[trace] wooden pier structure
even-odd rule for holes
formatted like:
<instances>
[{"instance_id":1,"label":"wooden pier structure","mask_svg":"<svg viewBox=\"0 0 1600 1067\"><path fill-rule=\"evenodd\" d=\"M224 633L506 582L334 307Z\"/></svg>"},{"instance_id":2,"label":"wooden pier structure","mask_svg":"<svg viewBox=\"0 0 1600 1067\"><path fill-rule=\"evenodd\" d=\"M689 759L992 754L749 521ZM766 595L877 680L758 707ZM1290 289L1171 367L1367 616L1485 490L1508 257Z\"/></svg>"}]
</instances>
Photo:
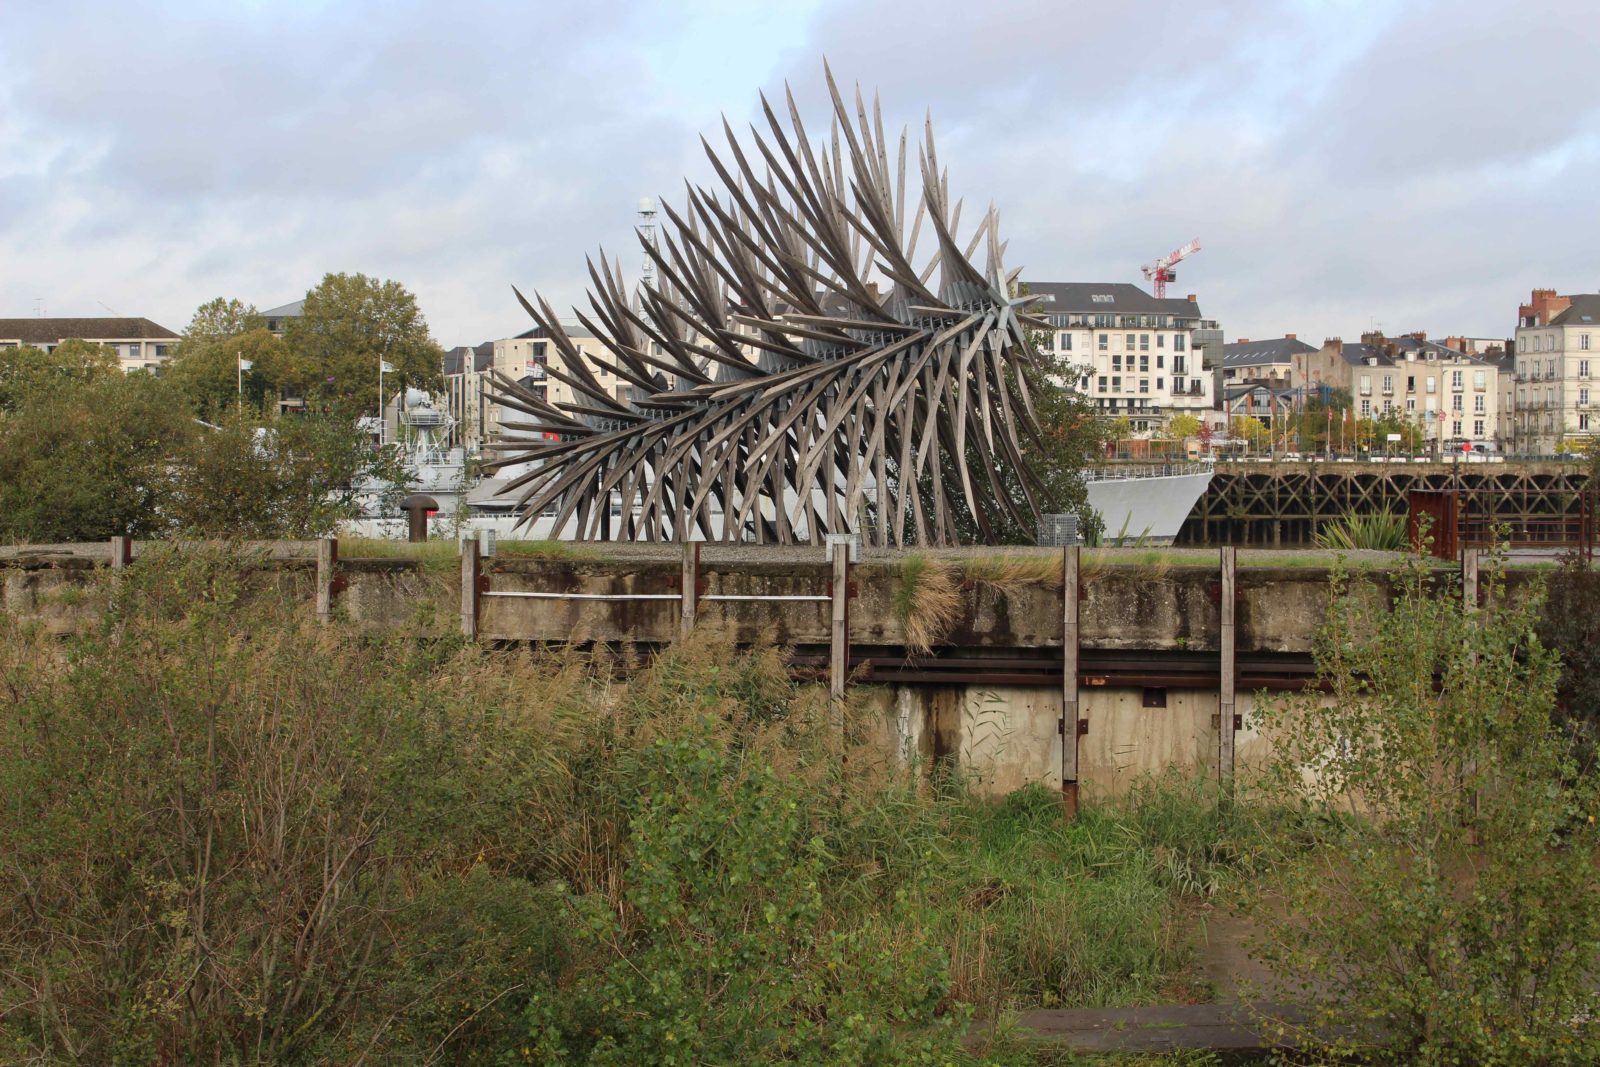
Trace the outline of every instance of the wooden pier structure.
<instances>
[{"instance_id":1,"label":"wooden pier structure","mask_svg":"<svg viewBox=\"0 0 1600 1067\"><path fill-rule=\"evenodd\" d=\"M1176 544L1282 547L1310 544L1321 530L1351 514L1406 513L1410 493L1456 493L1460 545L1494 544L1497 529L1504 529L1513 547L1594 545L1600 537L1600 486L1590 484L1588 465L1577 462L1356 462L1313 460L1300 462L1218 462L1214 478L1181 530Z\"/></svg>"}]
</instances>

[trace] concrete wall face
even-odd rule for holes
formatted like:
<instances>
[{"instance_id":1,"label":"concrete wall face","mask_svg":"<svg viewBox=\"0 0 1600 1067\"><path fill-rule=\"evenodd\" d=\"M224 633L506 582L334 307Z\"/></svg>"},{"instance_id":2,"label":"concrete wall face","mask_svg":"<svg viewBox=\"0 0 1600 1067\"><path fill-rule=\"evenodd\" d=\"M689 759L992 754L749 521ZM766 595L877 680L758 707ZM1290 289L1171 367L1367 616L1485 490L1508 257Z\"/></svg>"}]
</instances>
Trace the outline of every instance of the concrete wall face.
<instances>
[{"instance_id":1,"label":"concrete wall face","mask_svg":"<svg viewBox=\"0 0 1600 1067\"><path fill-rule=\"evenodd\" d=\"M1004 591L978 583L963 591L963 608L943 643L952 655L1033 664L1034 676L989 679L972 667L940 678L853 686L867 731L886 761L929 769L943 762L959 767L980 794L1001 795L1033 782L1057 789L1061 783L1062 685L1039 666L1059 659L1063 616L1060 589L1045 583ZM1215 777L1218 766L1218 696L1213 673L1147 690L1131 683L1141 676L1084 674L1078 693L1087 732L1077 737L1080 788L1087 797L1118 797L1144 777L1172 770ZM1217 662L1220 583L1215 567L1091 566L1084 569L1079 634L1083 650L1177 653L1151 663ZM661 645L678 634L680 605L675 596L638 601L488 597L481 602L478 634L486 640ZM460 625L461 582L455 562L340 560L334 608L359 625L423 634L454 631ZM0 560L0 608L61 635L93 627L98 606L94 581L110 558L109 547L52 546ZM1237 648L1242 653L1307 653L1327 607L1328 574L1318 569L1246 569L1238 575ZM491 592L667 593L677 587L678 561L490 559L484 565ZM723 632L742 645L770 641L813 655L827 644L830 631L828 602L702 602L697 626ZM900 571L891 563L876 562L856 568L849 633L857 654L904 662L903 626L894 609ZM826 568L808 563L732 563L702 567L703 590L749 595L818 595L827 589ZM1256 698L1242 687L1234 703L1244 725L1236 734L1237 767L1245 774L1271 747L1254 721ZM316 577L303 555L281 558L267 577L312 608Z\"/></svg>"}]
</instances>

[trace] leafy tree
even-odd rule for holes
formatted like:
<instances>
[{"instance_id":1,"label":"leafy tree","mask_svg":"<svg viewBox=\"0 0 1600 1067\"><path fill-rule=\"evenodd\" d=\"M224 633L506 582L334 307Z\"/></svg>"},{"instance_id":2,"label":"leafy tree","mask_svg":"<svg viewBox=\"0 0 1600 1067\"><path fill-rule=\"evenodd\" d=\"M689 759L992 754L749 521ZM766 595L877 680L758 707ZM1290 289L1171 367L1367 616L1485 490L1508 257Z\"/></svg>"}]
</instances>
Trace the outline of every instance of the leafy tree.
<instances>
[{"instance_id":1,"label":"leafy tree","mask_svg":"<svg viewBox=\"0 0 1600 1067\"><path fill-rule=\"evenodd\" d=\"M1187 414L1179 414L1170 419L1166 427L1166 435L1173 439L1181 441L1198 436L1201 430L1201 420L1193 415Z\"/></svg>"},{"instance_id":2,"label":"leafy tree","mask_svg":"<svg viewBox=\"0 0 1600 1067\"><path fill-rule=\"evenodd\" d=\"M68 340L57 346L53 352L26 345L0 350L0 412L12 410L27 398L62 387L75 387L120 373L120 364L116 353L106 346L90 344L80 340Z\"/></svg>"},{"instance_id":3,"label":"leafy tree","mask_svg":"<svg viewBox=\"0 0 1600 1067\"><path fill-rule=\"evenodd\" d=\"M0 414L0 539L13 542L59 542L98 540L121 534L143 537L159 536L166 526L159 511L173 480L172 460L199 427L165 382L151 375L94 372L92 378L70 389L47 389L29 394L16 408Z\"/></svg>"},{"instance_id":4,"label":"leafy tree","mask_svg":"<svg viewBox=\"0 0 1600 1067\"><path fill-rule=\"evenodd\" d=\"M220 416L221 429L208 429L193 416L191 396L166 378L102 370L71 388L57 388L64 378L47 362L43 388L29 388L13 410L0 410L0 541L42 543L98 540L121 534L153 539L181 531L219 537L312 537L331 532L338 520L358 513L356 486L376 480L388 482L391 495L405 492L407 478L396 454L375 452L349 419L332 414L264 419L249 407Z\"/></svg>"},{"instance_id":5,"label":"leafy tree","mask_svg":"<svg viewBox=\"0 0 1600 1067\"><path fill-rule=\"evenodd\" d=\"M1262 420L1252 415L1234 416L1230 423L1230 435L1237 439L1244 440L1252 448L1260 449L1270 442L1271 432Z\"/></svg>"},{"instance_id":6,"label":"leafy tree","mask_svg":"<svg viewBox=\"0 0 1600 1067\"><path fill-rule=\"evenodd\" d=\"M1487 606L1468 613L1454 596L1440 595L1438 576L1418 558L1393 581L1392 603L1370 583L1340 584L1315 652L1319 679L1328 690L1264 704L1254 723L1276 746L1261 789L1268 802L1297 815L1283 823L1269 883L1253 896L1266 937L1262 955L1280 974L1331 993L1318 1022L1376 1023L1388 1034L1394 1059L1406 1063L1592 1063L1600 1059L1600 1025L1591 1011L1600 958L1600 911L1593 907L1600 780L1578 774L1568 740L1553 723L1560 664L1536 636L1538 596L1507 597L1496 566L1486 573Z\"/></svg>"},{"instance_id":7,"label":"leafy tree","mask_svg":"<svg viewBox=\"0 0 1600 1067\"><path fill-rule=\"evenodd\" d=\"M164 372L166 378L187 397L196 413L206 416L238 405L241 396L251 407L260 407L276 394L278 383L287 372L289 357L287 346L262 326L240 334L187 337L178 345ZM252 365L240 376L241 359Z\"/></svg>"},{"instance_id":8,"label":"leafy tree","mask_svg":"<svg viewBox=\"0 0 1600 1067\"><path fill-rule=\"evenodd\" d=\"M232 298L226 298L219 296L199 306L184 333L184 340L211 341L235 337L253 330L266 328L266 320L254 306Z\"/></svg>"},{"instance_id":9,"label":"leafy tree","mask_svg":"<svg viewBox=\"0 0 1600 1067\"><path fill-rule=\"evenodd\" d=\"M288 320L285 333L290 355L281 383L307 397L318 396L343 413L375 412L380 362L388 362L396 371L387 381L395 390L408 385L435 391L441 386L442 349L432 340L414 295L396 281L374 279L362 274L329 274L306 295L302 317Z\"/></svg>"},{"instance_id":10,"label":"leafy tree","mask_svg":"<svg viewBox=\"0 0 1600 1067\"><path fill-rule=\"evenodd\" d=\"M376 479L388 483L391 496L404 495L408 478L395 452L375 452L364 435L346 419L321 413L262 419L250 412L235 411L223 418L220 429L193 435L174 464L170 491L162 502L162 514L179 531L213 537L259 539L316 537L331 534L339 520L359 515L359 487Z\"/></svg>"}]
</instances>

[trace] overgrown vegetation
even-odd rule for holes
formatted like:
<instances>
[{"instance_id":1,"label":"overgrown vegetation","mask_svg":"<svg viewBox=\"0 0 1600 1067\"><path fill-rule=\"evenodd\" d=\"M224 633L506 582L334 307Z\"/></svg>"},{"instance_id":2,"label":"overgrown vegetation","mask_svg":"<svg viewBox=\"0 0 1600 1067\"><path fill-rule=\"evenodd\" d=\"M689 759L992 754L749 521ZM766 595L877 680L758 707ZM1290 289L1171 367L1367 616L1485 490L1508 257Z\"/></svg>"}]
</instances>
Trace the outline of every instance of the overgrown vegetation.
<instances>
[{"instance_id":1,"label":"overgrown vegetation","mask_svg":"<svg viewBox=\"0 0 1600 1067\"><path fill-rule=\"evenodd\" d=\"M970 1022L1031 1004L1108 1005L1162 999L1185 964L1181 895L1205 890L1223 853L1208 796L1158 791L1128 814L1098 810L1068 825L1053 791L1031 787L996 805L967 795L953 767L925 775L887 760L863 711L850 710L842 746L833 738L825 697L790 681L775 650L741 654L700 636L624 682L579 659L484 653L443 634L421 642L314 620L293 580L200 552L149 553L94 588L105 618L96 632L58 640L0 614L0 1063L954 1063L1001 1056L962 1043Z\"/></svg>"},{"instance_id":2,"label":"overgrown vegetation","mask_svg":"<svg viewBox=\"0 0 1600 1067\"><path fill-rule=\"evenodd\" d=\"M1498 565L1485 572L1486 606L1467 612L1422 559L1396 578L1392 605L1365 581L1341 588L1316 649L1319 675L1330 690L1267 703L1258 724L1277 740L1278 750L1260 784L1260 796L1274 809L1295 813L1265 858L1268 884L1249 897L1267 931L1264 958L1322 1000L1321 1022L1376 1023L1394 1060L1407 1063L1594 1063L1600 1055L1594 1008L1600 963L1600 910L1594 908L1600 780L1580 773L1569 738L1555 721L1559 660L1538 640L1539 596L1506 597Z\"/></svg>"}]
</instances>

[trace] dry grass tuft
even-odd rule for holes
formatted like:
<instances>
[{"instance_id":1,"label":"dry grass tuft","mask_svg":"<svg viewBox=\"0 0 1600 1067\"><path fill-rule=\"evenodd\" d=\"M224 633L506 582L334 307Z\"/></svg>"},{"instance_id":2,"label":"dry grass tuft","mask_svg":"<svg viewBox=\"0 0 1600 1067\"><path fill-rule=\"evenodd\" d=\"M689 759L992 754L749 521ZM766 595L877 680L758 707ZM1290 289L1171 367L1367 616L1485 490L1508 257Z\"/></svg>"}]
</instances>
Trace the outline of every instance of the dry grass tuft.
<instances>
[{"instance_id":1,"label":"dry grass tuft","mask_svg":"<svg viewBox=\"0 0 1600 1067\"><path fill-rule=\"evenodd\" d=\"M966 577L977 583L991 586L1007 596L1034 588L1061 589L1063 584L1063 564L1059 554L1026 553L1005 553L988 556L980 556L964 562L963 569Z\"/></svg>"},{"instance_id":2,"label":"dry grass tuft","mask_svg":"<svg viewBox=\"0 0 1600 1067\"><path fill-rule=\"evenodd\" d=\"M946 562L914 554L901 561L899 581L894 600L896 612L902 622L907 648L914 654L928 654L934 645L942 641L958 617L962 601L956 568Z\"/></svg>"}]
</instances>

